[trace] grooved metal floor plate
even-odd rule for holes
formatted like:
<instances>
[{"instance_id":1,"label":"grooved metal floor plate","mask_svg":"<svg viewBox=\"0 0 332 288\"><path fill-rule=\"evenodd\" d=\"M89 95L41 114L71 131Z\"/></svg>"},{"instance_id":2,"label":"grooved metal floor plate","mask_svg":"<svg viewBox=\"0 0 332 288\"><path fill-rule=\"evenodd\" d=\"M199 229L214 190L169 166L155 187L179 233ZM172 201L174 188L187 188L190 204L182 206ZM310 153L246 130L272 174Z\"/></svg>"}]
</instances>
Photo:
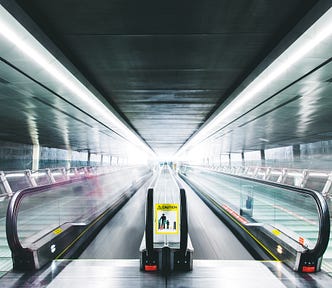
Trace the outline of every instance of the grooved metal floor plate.
<instances>
[{"instance_id":1,"label":"grooved metal floor plate","mask_svg":"<svg viewBox=\"0 0 332 288\"><path fill-rule=\"evenodd\" d=\"M332 280L326 273L308 274L302 275L289 270L284 265L279 262L266 262L234 260L194 260L194 269L190 272L184 272L172 273L168 275L163 275L157 272L148 273L139 270L139 260L76 260L72 261L60 260L55 262L46 270L37 274L39 275L25 275L22 277L14 273L9 273L2 278L0 283L7 287L20 287L29 284L29 287L51 287L49 288L68 287L72 288L81 287L119 287L123 288L128 287L152 287L156 288L161 287L219 287L229 287L233 288L240 287L266 288L293 287L328 287Z\"/></svg>"}]
</instances>

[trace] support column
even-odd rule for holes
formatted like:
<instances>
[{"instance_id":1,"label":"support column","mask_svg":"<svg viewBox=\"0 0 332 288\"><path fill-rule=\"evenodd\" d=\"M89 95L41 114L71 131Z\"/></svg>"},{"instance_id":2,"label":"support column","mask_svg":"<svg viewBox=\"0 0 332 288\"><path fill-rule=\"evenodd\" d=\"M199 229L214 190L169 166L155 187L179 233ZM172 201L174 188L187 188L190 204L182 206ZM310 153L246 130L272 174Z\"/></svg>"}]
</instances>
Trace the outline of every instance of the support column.
<instances>
[{"instance_id":1,"label":"support column","mask_svg":"<svg viewBox=\"0 0 332 288\"><path fill-rule=\"evenodd\" d=\"M31 169L32 171L36 171L39 170L40 153L40 146L38 144L34 144L36 145L33 145L32 161L32 165Z\"/></svg>"},{"instance_id":2,"label":"support column","mask_svg":"<svg viewBox=\"0 0 332 288\"><path fill-rule=\"evenodd\" d=\"M265 166L265 150L263 149L260 150L261 165L261 166Z\"/></svg>"},{"instance_id":3,"label":"support column","mask_svg":"<svg viewBox=\"0 0 332 288\"><path fill-rule=\"evenodd\" d=\"M231 168L231 153L228 154L229 160L229 168Z\"/></svg>"},{"instance_id":4,"label":"support column","mask_svg":"<svg viewBox=\"0 0 332 288\"><path fill-rule=\"evenodd\" d=\"M301 157L300 145L298 143L297 145L293 145L292 147L293 153L293 161L299 161Z\"/></svg>"},{"instance_id":5,"label":"support column","mask_svg":"<svg viewBox=\"0 0 332 288\"><path fill-rule=\"evenodd\" d=\"M90 166L90 162L91 156L90 150L88 150L87 159L87 166Z\"/></svg>"},{"instance_id":6,"label":"support column","mask_svg":"<svg viewBox=\"0 0 332 288\"><path fill-rule=\"evenodd\" d=\"M70 169L71 165L72 155L72 150L67 150L66 169Z\"/></svg>"}]
</instances>

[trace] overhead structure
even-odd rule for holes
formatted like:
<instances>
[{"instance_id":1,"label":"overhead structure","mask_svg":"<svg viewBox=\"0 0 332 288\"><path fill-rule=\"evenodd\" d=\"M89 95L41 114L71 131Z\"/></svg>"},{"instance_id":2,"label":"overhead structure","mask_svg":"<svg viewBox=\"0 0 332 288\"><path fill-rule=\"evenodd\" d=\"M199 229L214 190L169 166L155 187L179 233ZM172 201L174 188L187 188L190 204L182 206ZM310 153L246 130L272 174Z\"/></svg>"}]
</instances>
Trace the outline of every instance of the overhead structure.
<instances>
[{"instance_id":1,"label":"overhead structure","mask_svg":"<svg viewBox=\"0 0 332 288\"><path fill-rule=\"evenodd\" d=\"M73 0L45 1L1 0L1 48L0 71L1 115L0 140L97 153L115 153L124 148L123 137L145 152L141 154L170 159L175 153L182 154L207 138L220 143L220 152L227 153L257 150L332 139L332 132L328 120L332 105L330 99L332 74L330 62L331 40L331 2L323 0L293 0L284 5L274 1L192 1L159 3L154 1L117 1L113 0L81 1L79 5ZM287 126L279 124L287 122Z\"/></svg>"}]
</instances>

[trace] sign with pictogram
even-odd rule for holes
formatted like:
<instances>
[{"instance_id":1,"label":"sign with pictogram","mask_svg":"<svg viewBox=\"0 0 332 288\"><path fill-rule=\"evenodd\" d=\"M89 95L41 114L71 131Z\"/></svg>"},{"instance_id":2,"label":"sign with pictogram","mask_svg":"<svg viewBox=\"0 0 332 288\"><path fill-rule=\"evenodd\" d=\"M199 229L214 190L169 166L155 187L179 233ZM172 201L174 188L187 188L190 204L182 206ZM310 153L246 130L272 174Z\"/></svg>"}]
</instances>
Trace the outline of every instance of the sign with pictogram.
<instances>
[{"instance_id":1,"label":"sign with pictogram","mask_svg":"<svg viewBox=\"0 0 332 288\"><path fill-rule=\"evenodd\" d=\"M178 204L155 204L155 233L158 234L178 234L179 218L179 209Z\"/></svg>"}]
</instances>

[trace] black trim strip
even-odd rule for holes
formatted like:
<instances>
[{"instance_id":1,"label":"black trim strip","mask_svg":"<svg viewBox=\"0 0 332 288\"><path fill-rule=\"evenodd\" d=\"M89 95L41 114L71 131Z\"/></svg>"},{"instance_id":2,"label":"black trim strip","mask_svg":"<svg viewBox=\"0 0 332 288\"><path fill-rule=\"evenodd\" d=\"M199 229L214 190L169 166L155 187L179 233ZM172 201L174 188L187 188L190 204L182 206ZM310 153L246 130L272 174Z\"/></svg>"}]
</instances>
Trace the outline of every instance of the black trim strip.
<instances>
[{"instance_id":1,"label":"black trim strip","mask_svg":"<svg viewBox=\"0 0 332 288\"><path fill-rule=\"evenodd\" d=\"M153 219L153 188L149 188L148 191L147 196L146 215L146 224L145 231L146 243L146 247L147 253L149 260L152 260L153 250L153 224L154 226Z\"/></svg>"},{"instance_id":2,"label":"black trim strip","mask_svg":"<svg viewBox=\"0 0 332 288\"><path fill-rule=\"evenodd\" d=\"M180 232L180 250L183 255L185 255L187 251L188 241L188 224L187 205L186 194L185 189L181 188L180 189L180 217L181 221Z\"/></svg>"}]
</instances>

